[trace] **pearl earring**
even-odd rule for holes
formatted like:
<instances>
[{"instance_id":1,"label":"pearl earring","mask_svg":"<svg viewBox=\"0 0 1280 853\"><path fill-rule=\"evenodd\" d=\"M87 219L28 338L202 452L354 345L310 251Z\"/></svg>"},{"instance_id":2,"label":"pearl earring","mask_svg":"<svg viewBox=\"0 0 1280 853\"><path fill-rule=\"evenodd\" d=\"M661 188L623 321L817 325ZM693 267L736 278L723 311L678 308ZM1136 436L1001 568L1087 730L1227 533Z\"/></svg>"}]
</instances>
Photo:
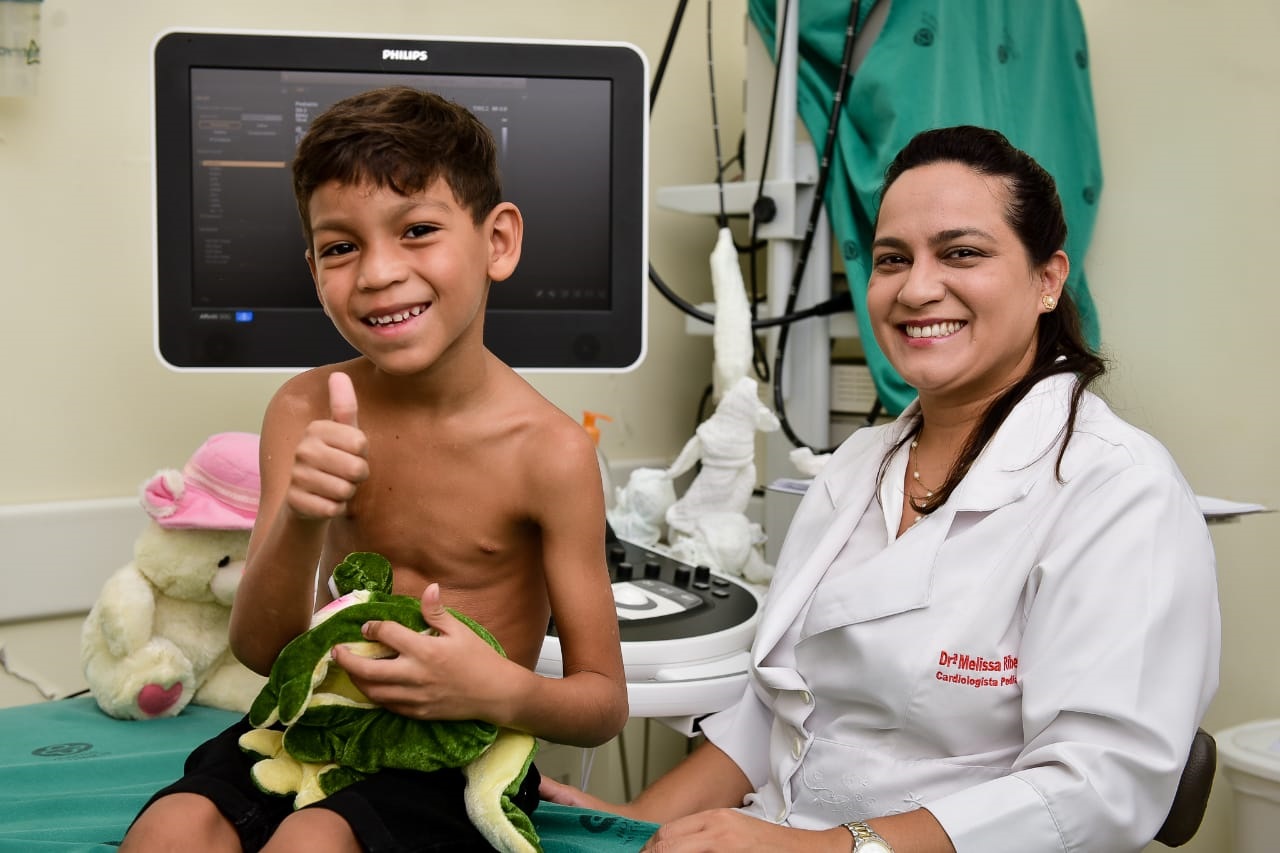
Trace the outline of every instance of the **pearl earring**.
<instances>
[{"instance_id":1,"label":"pearl earring","mask_svg":"<svg viewBox=\"0 0 1280 853\"><path fill-rule=\"evenodd\" d=\"M1047 311L1053 311L1057 303L1055 298L1052 296L1047 294L1042 297L1042 304Z\"/></svg>"}]
</instances>

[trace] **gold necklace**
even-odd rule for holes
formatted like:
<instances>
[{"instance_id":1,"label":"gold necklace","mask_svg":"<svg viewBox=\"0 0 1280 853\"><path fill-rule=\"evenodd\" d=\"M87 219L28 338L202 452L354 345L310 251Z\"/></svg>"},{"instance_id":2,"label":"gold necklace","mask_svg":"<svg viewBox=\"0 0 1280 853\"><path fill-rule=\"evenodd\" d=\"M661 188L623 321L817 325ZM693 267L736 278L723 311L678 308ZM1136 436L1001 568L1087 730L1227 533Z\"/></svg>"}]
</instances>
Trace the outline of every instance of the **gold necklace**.
<instances>
[{"instance_id":1,"label":"gold necklace","mask_svg":"<svg viewBox=\"0 0 1280 853\"><path fill-rule=\"evenodd\" d=\"M918 468L918 440L913 438L910 444L908 458L908 463L913 481L918 488L923 489L925 493L924 500L932 498L934 494L934 490L925 485L921 480ZM912 526L919 524L926 517L917 507L915 497L908 493L908 502L916 516L912 521Z\"/></svg>"},{"instance_id":2,"label":"gold necklace","mask_svg":"<svg viewBox=\"0 0 1280 853\"><path fill-rule=\"evenodd\" d=\"M921 481L920 474L918 468L918 439L913 439L910 444L909 459L913 481L921 488L925 490L925 499L933 497L934 493L934 489L930 488Z\"/></svg>"}]
</instances>

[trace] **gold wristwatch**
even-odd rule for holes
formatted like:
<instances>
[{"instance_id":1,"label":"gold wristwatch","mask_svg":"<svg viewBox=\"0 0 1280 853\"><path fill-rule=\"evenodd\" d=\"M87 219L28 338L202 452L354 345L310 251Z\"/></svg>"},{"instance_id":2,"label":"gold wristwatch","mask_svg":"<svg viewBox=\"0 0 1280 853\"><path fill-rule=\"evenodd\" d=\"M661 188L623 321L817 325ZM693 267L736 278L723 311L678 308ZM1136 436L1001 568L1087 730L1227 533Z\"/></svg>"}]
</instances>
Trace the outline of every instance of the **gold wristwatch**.
<instances>
[{"instance_id":1,"label":"gold wristwatch","mask_svg":"<svg viewBox=\"0 0 1280 853\"><path fill-rule=\"evenodd\" d=\"M842 824L853 836L852 853L893 853L893 848L864 821L853 821Z\"/></svg>"}]
</instances>

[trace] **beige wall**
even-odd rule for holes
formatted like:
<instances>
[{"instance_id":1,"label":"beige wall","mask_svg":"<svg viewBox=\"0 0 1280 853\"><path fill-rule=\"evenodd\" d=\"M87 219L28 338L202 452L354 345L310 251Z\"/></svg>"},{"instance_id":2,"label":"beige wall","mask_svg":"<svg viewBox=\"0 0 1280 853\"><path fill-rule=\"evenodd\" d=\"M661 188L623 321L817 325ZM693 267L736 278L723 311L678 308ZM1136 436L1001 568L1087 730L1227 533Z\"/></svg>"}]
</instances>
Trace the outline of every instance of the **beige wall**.
<instances>
[{"instance_id":1,"label":"beige wall","mask_svg":"<svg viewBox=\"0 0 1280 853\"><path fill-rule=\"evenodd\" d=\"M155 34L173 26L631 41L657 66L671 12L623 1L543 3L491 0L482 3L313 0L220 0L216 3L173 0L129 4L129 10L94 0L48 0L43 5L43 45L38 97L0 99L0 234L4 263L0 274L13 320L0 338L0 364L9 364L4 394L16 403L0 427L4 458L0 504L129 494L157 467L180 464L208 433L231 429L257 431L265 402L283 377L277 374L177 374L162 366L152 352L150 100L150 47ZM685 336L682 317L651 289L650 357L631 374L595 377L538 375L532 380L553 402L577 417L585 407L607 413L616 419L604 429L609 453L619 458L669 459L691 432L699 395L709 376L710 339ZM702 30L704 14L689 15L653 119L651 185L704 182L714 174ZM668 279L694 300L709 296L707 259L714 237L713 222L655 210L651 218L651 258ZM718 30L725 45L716 61L725 82L742 80L743 3L717 3ZM728 138L735 140L741 124L742 86L726 84L720 93Z\"/></svg>"},{"instance_id":2,"label":"beige wall","mask_svg":"<svg viewBox=\"0 0 1280 853\"><path fill-rule=\"evenodd\" d=\"M1276 426L1280 411L1273 371L1280 362L1280 341L1270 328L1280 311L1274 256L1275 224L1280 215L1280 109L1274 93L1280 88L1280 7L1268 0L1208 4L1152 0L1081 0L1088 33L1106 183L1087 267L1103 325L1104 341L1115 363L1108 394L1122 413L1166 442L1198 493L1280 506L1280 462ZM1280 575L1274 562L1280 518L1269 514L1214 528L1224 627L1222 682L1205 724L1212 731L1253 719L1280 717L1280 669L1274 664L1280 633L1273 609L1280 600ZM1220 772L1204 830L1184 849L1206 853L1230 850L1230 785Z\"/></svg>"},{"instance_id":3,"label":"beige wall","mask_svg":"<svg viewBox=\"0 0 1280 853\"><path fill-rule=\"evenodd\" d=\"M128 14L99 0L46 0L40 94L31 100L0 99L0 278L10 317L0 341L8 412L0 420L0 504L129 494L156 467L178 464L210 431L257 428L263 405L280 376L173 374L159 365L151 351L150 298L149 46L155 33L172 25L624 40L642 47L656 67L674 3L490 0L483 3L304 0L132 3ZM1214 5L1174 0L1080 0L1088 29L1106 183L1088 268L1114 370L1106 389L1119 411L1166 442L1199 493L1280 506L1280 465L1274 433L1279 414L1273 372L1280 364L1280 344L1271 328L1280 312L1274 249L1280 212L1280 112L1273 92L1280 90L1280 8L1270 0L1240 0ZM534 377L534 383L567 412L594 407L619 419L605 431L605 449L615 461L672 457L689 433L710 357L706 338L688 339L677 313L651 290L650 356L640 371L616 377ZM1272 565L1280 516L1268 515L1215 527L1224 621L1223 682L1205 725L1212 730L1263 717L1280 717L1280 676L1273 660L1280 636L1273 610L1280 599L1280 574ZM709 181L712 173L700 6L694 3L669 70L652 131L652 186ZM650 237L653 262L692 299L706 298L705 271L712 226L690 217L653 210ZM716 3L718 87L726 139L737 139L743 0ZM1230 788L1220 774L1206 825L1188 851L1230 850Z\"/></svg>"}]
</instances>

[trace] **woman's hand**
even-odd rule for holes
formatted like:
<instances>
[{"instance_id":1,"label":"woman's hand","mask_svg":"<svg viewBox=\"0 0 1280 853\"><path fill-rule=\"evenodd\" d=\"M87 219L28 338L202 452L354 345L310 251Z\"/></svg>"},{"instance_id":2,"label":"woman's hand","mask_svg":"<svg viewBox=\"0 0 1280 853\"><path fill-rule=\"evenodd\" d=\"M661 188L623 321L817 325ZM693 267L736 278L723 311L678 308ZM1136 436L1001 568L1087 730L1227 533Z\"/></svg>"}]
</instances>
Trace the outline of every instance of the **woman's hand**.
<instances>
[{"instance_id":1,"label":"woman's hand","mask_svg":"<svg viewBox=\"0 0 1280 853\"><path fill-rule=\"evenodd\" d=\"M731 853L735 851L763 851L806 853L848 853L852 844L852 836L841 827L821 832L791 829L746 816L733 809L715 809L681 818L661 827L642 848L653 853ZM542 800L567 806L590 809L615 814L635 820L645 820L628 804L619 805L604 801L579 789L543 776L539 790Z\"/></svg>"},{"instance_id":2,"label":"woman's hand","mask_svg":"<svg viewBox=\"0 0 1280 853\"><path fill-rule=\"evenodd\" d=\"M577 788L543 776L540 783L539 793L542 800L566 806L582 808L605 812L627 817L632 817L626 804L616 804L604 801Z\"/></svg>"},{"instance_id":3,"label":"woman's hand","mask_svg":"<svg viewBox=\"0 0 1280 853\"><path fill-rule=\"evenodd\" d=\"M840 826L822 831L794 829L747 816L734 809L717 809L691 815L662 826L641 849L650 853L746 853L752 851L779 853L849 853L852 847L852 835Z\"/></svg>"},{"instance_id":4,"label":"woman's hand","mask_svg":"<svg viewBox=\"0 0 1280 853\"><path fill-rule=\"evenodd\" d=\"M608 803L578 789L543 777L540 789L542 799L559 804L602 811L643 822L672 825L721 810L737 814L724 807L740 805L751 789L749 780L724 752L709 741L705 741L680 763L643 791L632 802L625 804Z\"/></svg>"}]
</instances>

